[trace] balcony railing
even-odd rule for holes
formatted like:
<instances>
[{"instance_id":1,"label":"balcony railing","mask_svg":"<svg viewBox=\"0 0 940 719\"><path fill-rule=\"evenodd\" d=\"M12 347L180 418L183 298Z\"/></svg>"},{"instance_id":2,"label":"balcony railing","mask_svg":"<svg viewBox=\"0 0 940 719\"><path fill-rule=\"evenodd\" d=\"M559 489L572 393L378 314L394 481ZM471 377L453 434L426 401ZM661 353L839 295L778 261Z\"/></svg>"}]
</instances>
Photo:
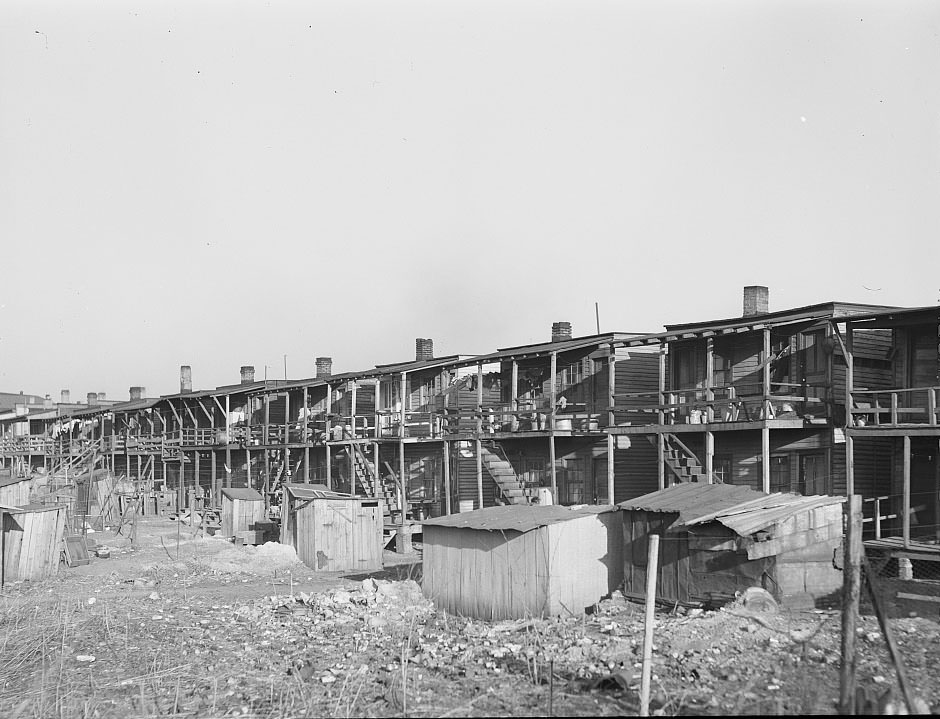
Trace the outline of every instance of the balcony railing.
<instances>
[{"instance_id":1,"label":"balcony railing","mask_svg":"<svg viewBox=\"0 0 940 719\"><path fill-rule=\"evenodd\" d=\"M739 422L778 418L782 416L808 418L828 416L828 385L824 383L778 383L771 383L771 391L766 394L759 393L759 385L732 385L707 388L674 389L663 392L618 393L614 397L622 402L613 409L616 424L632 424L645 425L657 423L661 412L663 424L669 425L717 422Z\"/></svg>"},{"instance_id":2,"label":"balcony railing","mask_svg":"<svg viewBox=\"0 0 940 719\"><path fill-rule=\"evenodd\" d=\"M882 390L854 389L851 394L852 402L850 426L860 427L867 426L892 426L914 424L925 424L934 426L938 424L937 398L940 387L924 387L920 388L897 388Z\"/></svg>"}]
</instances>

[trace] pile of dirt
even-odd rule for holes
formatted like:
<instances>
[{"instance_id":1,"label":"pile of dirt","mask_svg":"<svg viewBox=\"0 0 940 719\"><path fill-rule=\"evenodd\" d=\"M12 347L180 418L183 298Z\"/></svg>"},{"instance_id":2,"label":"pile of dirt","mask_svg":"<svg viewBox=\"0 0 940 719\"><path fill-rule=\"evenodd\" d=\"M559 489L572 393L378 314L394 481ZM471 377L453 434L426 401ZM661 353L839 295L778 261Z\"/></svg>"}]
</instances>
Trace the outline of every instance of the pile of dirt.
<instances>
[{"instance_id":1,"label":"pile of dirt","mask_svg":"<svg viewBox=\"0 0 940 719\"><path fill-rule=\"evenodd\" d=\"M298 565L302 565L293 547L275 542L268 542L259 546L231 546L221 551L207 555L201 560L209 570L218 573L240 573L267 576L282 573ZM220 542L225 540L206 540Z\"/></svg>"}]
</instances>

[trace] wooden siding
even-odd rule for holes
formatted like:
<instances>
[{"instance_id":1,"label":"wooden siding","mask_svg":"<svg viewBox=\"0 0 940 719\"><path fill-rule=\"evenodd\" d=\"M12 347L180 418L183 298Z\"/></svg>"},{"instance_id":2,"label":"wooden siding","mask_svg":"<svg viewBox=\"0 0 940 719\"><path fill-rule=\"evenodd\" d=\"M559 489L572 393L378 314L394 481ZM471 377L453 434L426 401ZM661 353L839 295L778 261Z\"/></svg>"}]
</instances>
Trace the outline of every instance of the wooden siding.
<instances>
[{"instance_id":1,"label":"wooden siding","mask_svg":"<svg viewBox=\"0 0 940 719\"><path fill-rule=\"evenodd\" d=\"M383 567L382 552L382 512L377 500L353 498L307 500L287 499L285 526L281 536L281 542L294 547L301 561L315 571L352 571L367 572L379 570Z\"/></svg>"},{"instance_id":2,"label":"wooden siding","mask_svg":"<svg viewBox=\"0 0 940 719\"><path fill-rule=\"evenodd\" d=\"M581 517L522 533L511 530L496 532L466 528L424 526L422 591L437 607L455 615L490 620L575 614L596 603L620 584L620 571L613 565L619 561L619 552L608 544L619 542L619 513L612 512L596 517Z\"/></svg>"},{"instance_id":3,"label":"wooden siding","mask_svg":"<svg viewBox=\"0 0 940 719\"><path fill-rule=\"evenodd\" d=\"M32 480L23 478L21 481L12 482L4 486L0 487L0 503L9 506L21 506L29 503Z\"/></svg>"},{"instance_id":4,"label":"wooden siding","mask_svg":"<svg viewBox=\"0 0 940 719\"><path fill-rule=\"evenodd\" d=\"M59 564L61 546L65 523L65 507L45 508L21 511L14 513L2 513L4 581L35 580L49 576L57 572Z\"/></svg>"},{"instance_id":5,"label":"wooden siding","mask_svg":"<svg viewBox=\"0 0 940 719\"><path fill-rule=\"evenodd\" d=\"M613 504L658 490L657 448L647 440L646 436L635 435L629 437L630 445L628 449L614 449L614 463L615 479Z\"/></svg>"},{"instance_id":6,"label":"wooden siding","mask_svg":"<svg viewBox=\"0 0 940 719\"><path fill-rule=\"evenodd\" d=\"M659 391L659 348L632 348L628 351L618 349L615 364L615 395L640 392L649 393L649 397L615 397L615 408L620 409L635 409L657 403L649 401ZM616 414L615 420L619 424L646 424L655 423L657 416L655 412L629 412ZM606 365L598 376L600 390L599 395L598 411L605 411L609 403L608 392L607 370ZM601 425L606 424L606 419L602 418Z\"/></svg>"},{"instance_id":7,"label":"wooden siding","mask_svg":"<svg viewBox=\"0 0 940 719\"><path fill-rule=\"evenodd\" d=\"M228 537L235 536L238 532L251 530L256 522L265 520L265 509L263 499L254 500L232 499L223 494L222 501L222 520L221 537Z\"/></svg>"}]
</instances>

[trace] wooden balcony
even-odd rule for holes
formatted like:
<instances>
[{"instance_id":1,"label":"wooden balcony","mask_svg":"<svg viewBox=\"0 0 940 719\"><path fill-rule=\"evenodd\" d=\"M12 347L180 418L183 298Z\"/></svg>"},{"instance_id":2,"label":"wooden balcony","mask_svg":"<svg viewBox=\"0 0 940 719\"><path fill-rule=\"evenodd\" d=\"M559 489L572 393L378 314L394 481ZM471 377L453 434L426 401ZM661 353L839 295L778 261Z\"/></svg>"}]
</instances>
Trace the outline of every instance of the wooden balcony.
<instances>
[{"instance_id":1,"label":"wooden balcony","mask_svg":"<svg viewBox=\"0 0 940 719\"><path fill-rule=\"evenodd\" d=\"M938 426L937 396L940 387L923 387L921 388L897 388L881 390L854 389L851 394L852 403L849 426L857 428L865 427L876 428L894 428L908 426Z\"/></svg>"}]
</instances>

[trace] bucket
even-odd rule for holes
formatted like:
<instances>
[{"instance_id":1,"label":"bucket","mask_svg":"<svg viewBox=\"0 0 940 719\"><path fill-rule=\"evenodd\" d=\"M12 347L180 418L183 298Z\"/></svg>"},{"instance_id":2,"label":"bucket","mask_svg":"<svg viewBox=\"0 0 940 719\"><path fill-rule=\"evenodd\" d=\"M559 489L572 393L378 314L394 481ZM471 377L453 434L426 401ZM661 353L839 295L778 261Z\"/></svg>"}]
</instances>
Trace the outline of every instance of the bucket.
<instances>
[{"instance_id":1,"label":"bucket","mask_svg":"<svg viewBox=\"0 0 940 719\"><path fill-rule=\"evenodd\" d=\"M462 513L474 511L474 500L461 500L458 504L458 509L459 513Z\"/></svg>"}]
</instances>

